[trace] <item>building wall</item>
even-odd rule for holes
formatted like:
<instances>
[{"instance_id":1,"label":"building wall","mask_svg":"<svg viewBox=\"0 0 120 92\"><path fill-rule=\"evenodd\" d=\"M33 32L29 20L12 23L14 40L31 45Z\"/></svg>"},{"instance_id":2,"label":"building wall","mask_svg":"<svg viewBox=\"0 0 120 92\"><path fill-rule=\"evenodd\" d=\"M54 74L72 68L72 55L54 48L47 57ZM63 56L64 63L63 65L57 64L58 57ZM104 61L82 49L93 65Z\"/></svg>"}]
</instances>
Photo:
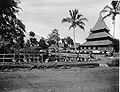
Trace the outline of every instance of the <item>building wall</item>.
<instances>
[{"instance_id":1,"label":"building wall","mask_svg":"<svg viewBox=\"0 0 120 92\"><path fill-rule=\"evenodd\" d=\"M80 50L85 51L97 50L102 51L106 51L104 50L111 52L113 47L109 46L93 46L95 47L91 46L87 46L89 47L80 47Z\"/></svg>"}]
</instances>

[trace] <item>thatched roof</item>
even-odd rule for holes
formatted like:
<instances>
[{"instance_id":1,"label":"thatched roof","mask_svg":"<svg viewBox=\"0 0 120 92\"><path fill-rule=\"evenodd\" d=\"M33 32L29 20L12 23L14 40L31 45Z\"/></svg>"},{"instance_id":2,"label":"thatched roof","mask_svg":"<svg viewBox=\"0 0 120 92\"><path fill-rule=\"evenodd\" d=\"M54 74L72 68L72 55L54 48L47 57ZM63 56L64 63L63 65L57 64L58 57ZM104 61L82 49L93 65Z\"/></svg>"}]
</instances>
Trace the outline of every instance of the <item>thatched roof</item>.
<instances>
[{"instance_id":1,"label":"thatched roof","mask_svg":"<svg viewBox=\"0 0 120 92\"><path fill-rule=\"evenodd\" d=\"M101 13L95 25L91 31L97 31L95 30L105 29L110 30L107 26L105 22L102 18L102 17Z\"/></svg>"},{"instance_id":2,"label":"thatched roof","mask_svg":"<svg viewBox=\"0 0 120 92\"><path fill-rule=\"evenodd\" d=\"M108 40L101 40L97 41L86 41L86 42L81 45L83 46L102 46L111 45L112 43L112 41Z\"/></svg>"},{"instance_id":3,"label":"thatched roof","mask_svg":"<svg viewBox=\"0 0 120 92\"><path fill-rule=\"evenodd\" d=\"M110 34L104 31L104 32L91 33L89 35L86 39L88 40L89 39L101 38L105 37L109 37L114 39L114 37Z\"/></svg>"}]
</instances>

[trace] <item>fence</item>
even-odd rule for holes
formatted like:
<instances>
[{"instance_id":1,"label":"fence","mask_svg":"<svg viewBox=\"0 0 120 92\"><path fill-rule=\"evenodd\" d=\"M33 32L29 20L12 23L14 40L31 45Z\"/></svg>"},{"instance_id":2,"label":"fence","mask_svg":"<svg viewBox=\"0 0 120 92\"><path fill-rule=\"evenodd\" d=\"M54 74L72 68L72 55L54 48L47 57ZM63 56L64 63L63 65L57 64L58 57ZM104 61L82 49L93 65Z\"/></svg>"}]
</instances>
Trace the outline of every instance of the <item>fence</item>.
<instances>
[{"instance_id":1,"label":"fence","mask_svg":"<svg viewBox=\"0 0 120 92\"><path fill-rule=\"evenodd\" d=\"M35 61L43 62L43 54L0 54L0 62L4 62L2 63L7 62L34 62L32 61L36 62Z\"/></svg>"}]
</instances>

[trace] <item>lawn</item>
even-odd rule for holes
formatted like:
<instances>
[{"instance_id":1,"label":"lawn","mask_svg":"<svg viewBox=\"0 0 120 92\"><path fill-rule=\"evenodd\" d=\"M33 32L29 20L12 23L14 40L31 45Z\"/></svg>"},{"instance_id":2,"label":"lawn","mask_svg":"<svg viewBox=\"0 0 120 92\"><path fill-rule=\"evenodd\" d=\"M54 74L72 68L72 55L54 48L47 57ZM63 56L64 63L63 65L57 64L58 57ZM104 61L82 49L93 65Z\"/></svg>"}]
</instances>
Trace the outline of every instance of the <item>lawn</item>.
<instances>
[{"instance_id":1,"label":"lawn","mask_svg":"<svg viewBox=\"0 0 120 92\"><path fill-rule=\"evenodd\" d=\"M82 79L82 84L83 92L119 92L118 89L119 83L118 78L119 80L119 68L117 67L106 67L98 68L100 67L94 68L83 68L73 67L73 68L65 70L53 69L55 70L50 69L44 70L38 70L36 69L23 71L7 72L0 72L0 92L81 92L81 77Z\"/></svg>"}]
</instances>

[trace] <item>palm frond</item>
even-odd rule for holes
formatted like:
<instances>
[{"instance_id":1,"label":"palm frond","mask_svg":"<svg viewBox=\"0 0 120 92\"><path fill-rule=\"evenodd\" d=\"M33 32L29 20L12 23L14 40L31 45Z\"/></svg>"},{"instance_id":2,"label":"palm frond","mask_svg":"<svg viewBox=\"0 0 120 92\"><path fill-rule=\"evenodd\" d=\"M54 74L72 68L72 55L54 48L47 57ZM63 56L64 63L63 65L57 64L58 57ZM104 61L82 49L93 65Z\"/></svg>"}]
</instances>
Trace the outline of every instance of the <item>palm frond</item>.
<instances>
[{"instance_id":1,"label":"palm frond","mask_svg":"<svg viewBox=\"0 0 120 92\"><path fill-rule=\"evenodd\" d=\"M68 17L69 18L64 18L62 19L62 23L66 22L71 23L72 21L72 19Z\"/></svg>"},{"instance_id":2,"label":"palm frond","mask_svg":"<svg viewBox=\"0 0 120 92\"><path fill-rule=\"evenodd\" d=\"M72 28L75 28L75 25L71 24L73 25L70 25L69 30Z\"/></svg>"},{"instance_id":3,"label":"palm frond","mask_svg":"<svg viewBox=\"0 0 120 92\"><path fill-rule=\"evenodd\" d=\"M78 14L77 17L78 20L80 18L84 16L82 14Z\"/></svg>"},{"instance_id":4,"label":"palm frond","mask_svg":"<svg viewBox=\"0 0 120 92\"><path fill-rule=\"evenodd\" d=\"M88 21L88 19L86 18L82 18L78 21Z\"/></svg>"},{"instance_id":5,"label":"palm frond","mask_svg":"<svg viewBox=\"0 0 120 92\"><path fill-rule=\"evenodd\" d=\"M72 10L69 10L70 16L73 17L73 15Z\"/></svg>"},{"instance_id":6,"label":"palm frond","mask_svg":"<svg viewBox=\"0 0 120 92\"><path fill-rule=\"evenodd\" d=\"M79 24L76 25L83 30L84 32L85 30L85 29L83 25Z\"/></svg>"},{"instance_id":7,"label":"palm frond","mask_svg":"<svg viewBox=\"0 0 120 92\"><path fill-rule=\"evenodd\" d=\"M99 13L108 12L110 10L106 10L104 9Z\"/></svg>"},{"instance_id":8,"label":"palm frond","mask_svg":"<svg viewBox=\"0 0 120 92\"><path fill-rule=\"evenodd\" d=\"M108 5L107 5L102 9L104 10L108 9L113 10L113 8Z\"/></svg>"},{"instance_id":9,"label":"palm frond","mask_svg":"<svg viewBox=\"0 0 120 92\"><path fill-rule=\"evenodd\" d=\"M79 21L76 23L84 26L85 26L85 23L83 21Z\"/></svg>"}]
</instances>

